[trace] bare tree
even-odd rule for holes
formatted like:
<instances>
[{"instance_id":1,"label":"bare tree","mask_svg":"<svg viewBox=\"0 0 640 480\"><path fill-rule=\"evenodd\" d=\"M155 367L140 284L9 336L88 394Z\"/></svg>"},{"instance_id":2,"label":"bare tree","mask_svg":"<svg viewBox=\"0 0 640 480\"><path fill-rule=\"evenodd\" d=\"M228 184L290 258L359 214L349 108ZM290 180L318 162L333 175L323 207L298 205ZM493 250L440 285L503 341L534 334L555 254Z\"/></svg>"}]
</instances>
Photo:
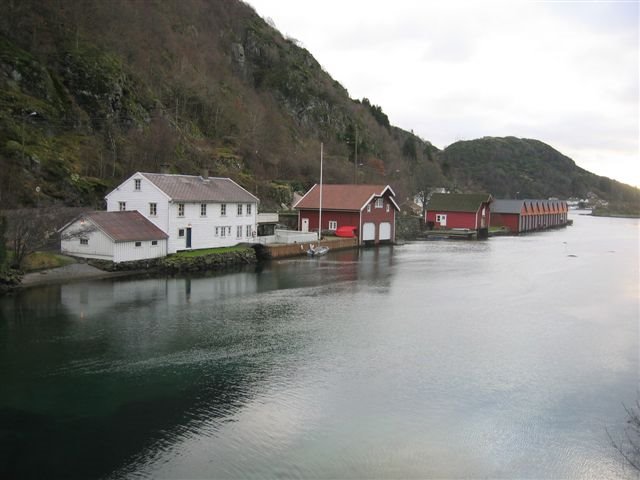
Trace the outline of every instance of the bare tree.
<instances>
[{"instance_id":1,"label":"bare tree","mask_svg":"<svg viewBox=\"0 0 640 480\"><path fill-rule=\"evenodd\" d=\"M59 238L58 230L79 214L79 209L58 207L47 207L36 209L23 209L7 210L1 213L7 220L7 230L6 234L9 246L13 252L11 267L20 269L26 257L30 254L42 249L59 247ZM81 236L90 233L87 229L74 233L73 236Z\"/></svg>"},{"instance_id":2,"label":"bare tree","mask_svg":"<svg viewBox=\"0 0 640 480\"><path fill-rule=\"evenodd\" d=\"M639 394L634 406L630 408L625 405L622 405L627 413L627 424L622 435L618 438L614 438L607 428L607 434L614 448L621 454L624 459L631 467L640 472L640 396Z\"/></svg>"}]
</instances>

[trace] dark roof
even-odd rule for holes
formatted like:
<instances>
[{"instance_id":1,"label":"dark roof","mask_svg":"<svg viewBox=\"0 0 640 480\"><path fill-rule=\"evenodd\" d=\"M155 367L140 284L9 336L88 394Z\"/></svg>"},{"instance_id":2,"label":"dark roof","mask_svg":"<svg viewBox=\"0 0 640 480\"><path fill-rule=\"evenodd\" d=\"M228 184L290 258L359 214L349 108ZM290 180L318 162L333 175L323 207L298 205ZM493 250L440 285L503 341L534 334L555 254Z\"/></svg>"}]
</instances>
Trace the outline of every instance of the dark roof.
<instances>
[{"instance_id":1,"label":"dark roof","mask_svg":"<svg viewBox=\"0 0 640 480\"><path fill-rule=\"evenodd\" d=\"M82 216L88 219L107 235L116 242L158 240L169 238L168 235L137 211L129 211L107 212L100 211L86 214Z\"/></svg>"},{"instance_id":2,"label":"dark roof","mask_svg":"<svg viewBox=\"0 0 640 480\"><path fill-rule=\"evenodd\" d=\"M251 203L260 201L253 195L229 178L193 176L187 175L147 173L139 173L151 182L174 201L191 202L246 202Z\"/></svg>"},{"instance_id":3,"label":"dark roof","mask_svg":"<svg viewBox=\"0 0 640 480\"><path fill-rule=\"evenodd\" d=\"M324 184L322 187L322 208L329 210L338 210L359 211L365 207L373 198L383 196L387 190L390 194L390 199L396 209L400 210L394 199L395 194L390 186L386 185L334 184ZM316 184L293 206L297 209L319 209L320 197L320 186Z\"/></svg>"},{"instance_id":4,"label":"dark roof","mask_svg":"<svg viewBox=\"0 0 640 480\"><path fill-rule=\"evenodd\" d=\"M434 193L428 202L427 206L427 210L434 210L460 212L477 212L482 203L491 202L492 200L491 195L486 193L466 194L448 194Z\"/></svg>"},{"instance_id":5,"label":"dark roof","mask_svg":"<svg viewBox=\"0 0 640 480\"><path fill-rule=\"evenodd\" d=\"M492 202L491 207L491 213L505 213L518 214L522 211L524 204L524 200L510 199L497 199Z\"/></svg>"}]
</instances>

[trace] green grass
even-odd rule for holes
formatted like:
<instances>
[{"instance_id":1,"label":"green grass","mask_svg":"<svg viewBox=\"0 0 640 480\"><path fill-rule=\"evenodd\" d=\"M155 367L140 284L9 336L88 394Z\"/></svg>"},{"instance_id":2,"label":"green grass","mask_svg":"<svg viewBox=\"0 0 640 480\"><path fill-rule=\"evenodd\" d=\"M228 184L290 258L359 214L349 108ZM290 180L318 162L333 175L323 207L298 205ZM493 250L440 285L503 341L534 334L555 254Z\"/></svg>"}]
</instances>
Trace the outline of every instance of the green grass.
<instances>
[{"instance_id":1,"label":"green grass","mask_svg":"<svg viewBox=\"0 0 640 480\"><path fill-rule=\"evenodd\" d=\"M185 251L175 253L171 256L186 258L190 258L215 254L219 254L238 251L242 251L247 249L247 247L233 246L235 247L226 247L206 249Z\"/></svg>"},{"instance_id":2,"label":"green grass","mask_svg":"<svg viewBox=\"0 0 640 480\"><path fill-rule=\"evenodd\" d=\"M73 258L62 255L49 252L34 252L26 257L23 263L23 267L26 272L36 271L60 267L77 262Z\"/></svg>"}]
</instances>

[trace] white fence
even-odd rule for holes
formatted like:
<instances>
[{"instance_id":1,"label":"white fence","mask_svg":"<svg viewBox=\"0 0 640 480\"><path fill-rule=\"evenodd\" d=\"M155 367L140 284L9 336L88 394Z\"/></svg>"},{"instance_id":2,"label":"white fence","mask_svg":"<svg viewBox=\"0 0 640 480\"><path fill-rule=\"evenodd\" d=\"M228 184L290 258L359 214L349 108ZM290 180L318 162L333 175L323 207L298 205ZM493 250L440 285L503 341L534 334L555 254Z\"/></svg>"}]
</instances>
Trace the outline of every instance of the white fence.
<instances>
[{"instance_id":1,"label":"white fence","mask_svg":"<svg viewBox=\"0 0 640 480\"><path fill-rule=\"evenodd\" d=\"M318 237L316 232L304 232L292 230L275 229L275 235L265 236L259 236L255 238L256 242L262 244L287 244L304 243L317 241Z\"/></svg>"}]
</instances>

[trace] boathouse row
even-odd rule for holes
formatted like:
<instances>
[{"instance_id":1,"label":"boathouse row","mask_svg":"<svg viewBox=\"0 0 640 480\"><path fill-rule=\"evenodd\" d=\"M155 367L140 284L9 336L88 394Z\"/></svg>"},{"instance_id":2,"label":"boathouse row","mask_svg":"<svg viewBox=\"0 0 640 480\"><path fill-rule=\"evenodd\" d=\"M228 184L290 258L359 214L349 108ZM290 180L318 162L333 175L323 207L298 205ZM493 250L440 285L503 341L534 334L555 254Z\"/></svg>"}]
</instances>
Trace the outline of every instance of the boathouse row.
<instances>
[{"instance_id":1,"label":"boathouse row","mask_svg":"<svg viewBox=\"0 0 640 480\"><path fill-rule=\"evenodd\" d=\"M521 233L566 225L568 221L568 206L565 201L557 200L528 199L516 200L511 199L506 200L497 199L493 201L492 205L491 226L504 227L508 228L512 233Z\"/></svg>"}]
</instances>

